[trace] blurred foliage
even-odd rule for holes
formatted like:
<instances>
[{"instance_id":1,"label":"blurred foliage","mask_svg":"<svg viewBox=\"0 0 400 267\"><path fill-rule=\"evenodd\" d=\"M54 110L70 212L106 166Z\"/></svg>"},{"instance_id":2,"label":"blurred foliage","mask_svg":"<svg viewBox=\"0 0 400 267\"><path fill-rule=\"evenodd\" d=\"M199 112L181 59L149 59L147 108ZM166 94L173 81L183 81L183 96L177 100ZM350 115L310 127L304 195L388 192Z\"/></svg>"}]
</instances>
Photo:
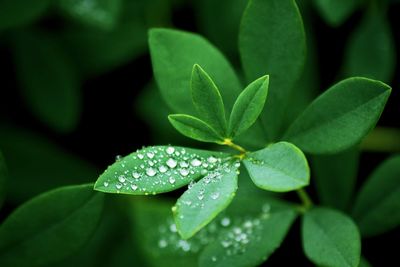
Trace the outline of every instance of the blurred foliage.
<instances>
[{"instance_id":1,"label":"blurred foliage","mask_svg":"<svg viewBox=\"0 0 400 267\"><path fill-rule=\"evenodd\" d=\"M130 64L138 65L142 56L148 61L147 31L151 27L186 27L203 35L224 53L240 77L244 77L238 53L238 34L242 15L248 1L244 0L61 0L0 0L0 50L11 53L12 66L8 60L0 60L0 68L13 70L14 77L0 76L3 80L10 79L12 84L0 85L1 102L8 103L8 95L15 95L14 86L24 101L19 116L36 119L21 126L14 119L12 110L7 110L0 117L0 206L4 197L3 218L18 205L40 193L60 186L93 182L99 174L98 168L69 149L66 139L85 130L84 112L87 98L96 99L96 90L87 91L87 82L107 75ZM395 40L399 38L387 13L393 5L399 10L399 0L358 0L328 1L318 0L297 0L302 14L307 36L307 55L305 68L290 97L289 109L284 113L283 128L287 127L301 112L317 93L324 77L322 71L329 69L329 78L358 75L382 80L390 84L394 81L397 55L399 50ZM147 266L157 261L157 251L150 250L155 237L154 231L148 236L144 234L153 222L162 223L171 215L170 210L171 202L165 197L143 201L139 198L128 199L134 204L126 206L125 198L107 197L101 222L91 240L71 258L57 264L57 266ZM322 188L318 194L322 203L346 210L353 198L351 193L357 188L357 179L365 179L366 173L357 174L359 155L351 154L312 158L313 164L330 167L314 169L317 189ZM148 129L153 144L174 144L185 145L192 142L177 133L165 118L171 112L152 78L141 88L125 85L139 94L132 100L134 113ZM341 66L326 68L331 62L319 62L321 27L333 32L348 31L340 42L344 48L340 55ZM230 211L244 212L244 208L257 206L253 203L247 203L249 194L257 201L263 198L255 188L243 186ZM385 140L385 134L381 134L369 142L375 150L381 149L379 139ZM389 149L399 144L399 133L390 135ZM130 73L132 81L150 70L145 66L137 66L143 73ZM100 139L94 153L101 154L102 136L101 132L92 138ZM337 195L332 193L332 188L344 196L340 202L334 202ZM163 263L184 266L187 262L180 264L166 257ZM335 177L348 178L347 183L332 181ZM258 142L257 138L247 135L247 142ZM126 115L126 124L133 124L132 116ZM176 13L184 18L177 22L174 18ZM135 128L135 131L147 133L146 129ZM115 94L114 88L109 88L109 95ZM331 84L337 80L327 80L324 84ZM105 128L109 118L103 118ZM336 165L345 167L331 170ZM329 192L322 196L324 190ZM365 260L362 265L368 266ZM372 147L365 144L366 149ZM398 103L390 104L397 107Z\"/></svg>"}]
</instances>

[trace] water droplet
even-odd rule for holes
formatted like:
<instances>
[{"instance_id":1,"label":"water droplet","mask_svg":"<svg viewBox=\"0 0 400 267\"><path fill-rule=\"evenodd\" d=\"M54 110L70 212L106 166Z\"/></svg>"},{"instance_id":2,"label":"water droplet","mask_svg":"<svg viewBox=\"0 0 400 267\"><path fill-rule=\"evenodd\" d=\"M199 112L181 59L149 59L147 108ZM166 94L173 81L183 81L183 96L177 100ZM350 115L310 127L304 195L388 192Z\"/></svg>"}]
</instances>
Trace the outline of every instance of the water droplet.
<instances>
[{"instance_id":1,"label":"water droplet","mask_svg":"<svg viewBox=\"0 0 400 267\"><path fill-rule=\"evenodd\" d=\"M169 158L166 163L168 167L173 168L175 168L177 165L177 161L171 158Z\"/></svg>"},{"instance_id":2,"label":"water droplet","mask_svg":"<svg viewBox=\"0 0 400 267\"><path fill-rule=\"evenodd\" d=\"M164 239L160 239L158 243L158 245L160 248L164 248L167 247L168 244L166 240Z\"/></svg>"},{"instance_id":3,"label":"water droplet","mask_svg":"<svg viewBox=\"0 0 400 267\"><path fill-rule=\"evenodd\" d=\"M201 165L202 163L200 160L195 158L195 160L194 158L191 162L191 164L193 167L197 167Z\"/></svg>"},{"instance_id":4,"label":"water droplet","mask_svg":"<svg viewBox=\"0 0 400 267\"><path fill-rule=\"evenodd\" d=\"M133 172L132 174L133 178L137 179L140 178L140 174L136 172Z\"/></svg>"},{"instance_id":5,"label":"water droplet","mask_svg":"<svg viewBox=\"0 0 400 267\"><path fill-rule=\"evenodd\" d=\"M176 233L177 231L177 229L176 224L171 224L169 228L171 232Z\"/></svg>"},{"instance_id":6,"label":"water droplet","mask_svg":"<svg viewBox=\"0 0 400 267\"><path fill-rule=\"evenodd\" d=\"M189 243L185 240L180 240L178 243L178 244L182 249L182 250L186 252L189 251L190 251L190 243Z\"/></svg>"},{"instance_id":7,"label":"water droplet","mask_svg":"<svg viewBox=\"0 0 400 267\"><path fill-rule=\"evenodd\" d=\"M135 191L136 189L137 191L138 186L134 184L132 184L131 187L131 189Z\"/></svg>"},{"instance_id":8,"label":"water droplet","mask_svg":"<svg viewBox=\"0 0 400 267\"><path fill-rule=\"evenodd\" d=\"M190 189L197 183L195 181L191 180L188 186L188 189Z\"/></svg>"},{"instance_id":9,"label":"water droplet","mask_svg":"<svg viewBox=\"0 0 400 267\"><path fill-rule=\"evenodd\" d=\"M146 154L149 159L152 159L154 157L154 153L152 152L147 152Z\"/></svg>"},{"instance_id":10,"label":"water droplet","mask_svg":"<svg viewBox=\"0 0 400 267\"><path fill-rule=\"evenodd\" d=\"M214 256L211 258L212 262L216 262L217 260L217 258L218 257Z\"/></svg>"},{"instance_id":11,"label":"water droplet","mask_svg":"<svg viewBox=\"0 0 400 267\"><path fill-rule=\"evenodd\" d=\"M251 221L247 220L244 224L244 227L247 228L252 228L253 227L253 223Z\"/></svg>"},{"instance_id":12,"label":"water droplet","mask_svg":"<svg viewBox=\"0 0 400 267\"><path fill-rule=\"evenodd\" d=\"M173 184L175 183L175 178L174 177L170 177L169 180L170 183Z\"/></svg>"},{"instance_id":13,"label":"water droplet","mask_svg":"<svg viewBox=\"0 0 400 267\"><path fill-rule=\"evenodd\" d=\"M122 156L120 155L116 155L115 157L115 161L120 161L122 158Z\"/></svg>"},{"instance_id":14,"label":"water droplet","mask_svg":"<svg viewBox=\"0 0 400 267\"><path fill-rule=\"evenodd\" d=\"M175 148L173 147L169 147L166 149L166 153L170 155L174 153L175 152Z\"/></svg>"},{"instance_id":15,"label":"water droplet","mask_svg":"<svg viewBox=\"0 0 400 267\"><path fill-rule=\"evenodd\" d=\"M267 213L270 212L271 206L267 203L262 206L262 211L263 213Z\"/></svg>"},{"instance_id":16,"label":"water droplet","mask_svg":"<svg viewBox=\"0 0 400 267\"><path fill-rule=\"evenodd\" d=\"M143 159L144 157L144 155L143 154L139 154L136 156L140 159Z\"/></svg>"},{"instance_id":17,"label":"water droplet","mask_svg":"<svg viewBox=\"0 0 400 267\"><path fill-rule=\"evenodd\" d=\"M120 175L118 178L119 182L123 183L127 180L126 179L124 175Z\"/></svg>"},{"instance_id":18,"label":"water droplet","mask_svg":"<svg viewBox=\"0 0 400 267\"><path fill-rule=\"evenodd\" d=\"M110 184L106 181L103 183L104 187L108 187L109 185Z\"/></svg>"},{"instance_id":19,"label":"water droplet","mask_svg":"<svg viewBox=\"0 0 400 267\"><path fill-rule=\"evenodd\" d=\"M151 177L156 175L157 172L156 171L154 168L150 168L146 169L146 174Z\"/></svg>"},{"instance_id":20,"label":"water droplet","mask_svg":"<svg viewBox=\"0 0 400 267\"><path fill-rule=\"evenodd\" d=\"M118 190L122 188L123 185L119 183L118 184L117 182L116 187Z\"/></svg>"},{"instance_id":21,"label":"water droplet","mask_svg":"<svg viewBox=\"0 0 400 267\"><path fill-rule=\"evenodd\" d=\"M182 176L187 176L189 174L189 170L187 169L180 169L179 172Z\"/></svg>"},{"instance_id":22,"label":"water droplet","mask_svg":"<svg viewBox=\"0 0 400 267\"><path fill-rule=\"evenodd\" d=\"M239 163L241 162L237 162L233 165L237 168L239 168L241 164Z\"/></svg>"},{"instance_id":23,"label":"water droplet","mask_svg":"<svg viewBox=\"0 0 400 267\"><path fill-rule=\"evenodd\" d=\"M158 168L161 173L164 173L168 171L168 168L166 166L162 165L160 166L158 167L160 168Z\"/></svg>"},{"instance_id":24,"label":"water droplet","mask_svg":"<svg viewBox=\"0 0 400 267\"><path fill-rule=\"evenodd\" d=\"M206 175L208 171L206 169L202 169L201 171L201 175Z\"/></svg>"},{"instance_id":25,"label":"water droplet","mask_svg":"<svg viewBox=\"0 0 400 267\"><path fill-rule=\"evenodd\" d=\"M215 192L211 194L211 198L214 200L218 199L220 195L220 193L219 192Z\"/></svg>"},{"instance_id":26,"label":"water droplet","mask_svg":"<svg viewBox=\"0 0 400 267\"><path fill-rule=\"evenodd\" d=\"M225 227L229 226L231 222L229 218L228 217L224 217L221 221L221 225Z\"/></svg>"},{"instance_id":27,"label":"water droplet","mask_svg":"<svg viewBox=\"0 0 400 267\"><path fill-rule=\"evenodd\" d=\"M216 158L212 156L208 157L207 161L212 164L217 162L217 158Z\"/></svg>"}]
</instances>

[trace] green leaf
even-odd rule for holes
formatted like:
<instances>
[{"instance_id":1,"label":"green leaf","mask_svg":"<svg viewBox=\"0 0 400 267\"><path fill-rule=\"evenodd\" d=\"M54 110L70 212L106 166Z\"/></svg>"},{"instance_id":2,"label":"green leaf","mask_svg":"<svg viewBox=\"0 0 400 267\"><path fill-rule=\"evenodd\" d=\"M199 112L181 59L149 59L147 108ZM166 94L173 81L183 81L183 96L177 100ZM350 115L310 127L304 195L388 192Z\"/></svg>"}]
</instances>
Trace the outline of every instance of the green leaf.
<instances>
[{"instance_id":1,"label":"green leaf","mask_svg":"<svg viewBox=\"0 0 400 267\"><path fill-rule=\"evenodd\" d=\"M191 237L195 234L211 221L222 211L228 206L234 197L238 186L237 184L238 168L241 163L226 162L213 171L206 173L208 174L192 186L178 199L176 204L173 208L174 217L178 231L182 238L187 239Z\"/></svg>"},{"instance_id":2,"label":"green leaf","mask_svg":"<svg viewBox=\"0 0 400 267\"><path fill-rule=\"evenodd\" d=\"M6 166L4 157L0 150L0 208L1 208L5 199L6 193L6 186L8 174Z\"/></svg>"},{"instance_id":3,"label":"green leaf","mask_svg":"<svg viewBox=\"0 0 400 267\"><path fill-rule=\"evenodd\" d=\"M23 95L29 107L36 116L43 122L55 130L62 132L68 132L74 129L78 123L82 106L82 98L80 90L80 82L74 66L60 45L48 36L41 33L24 32L16 36L14 50L17 73Z\"/></svg>"},{"instance_id":4,"label":"green leaf","mask_svg":"<svg viewBox=\"0 0 400 267\"><path fill-rule=\"evenodd\" d=\"M357 227L351 219L345 215L337 211L325 208L315 208L305 213L302 223L302 232L303 246L306 256L314 263L320 266L342 267L346 266L351 267L356 267L359 265L361 249L361 242L359 233Z\"/></svg>"},{"instance_id":5,"label":"green leaf","mask_svg":"<svg viewBox=\"0 0 400 267\"><path fill-rule=\"evenodd\" d=\"M333 86L313 101L303 113L295 120L286 133L283 139L291 142L295 144L305 151L314 154L327 154L336 153L347 149L355 145L361 141L376 124L383 110L391 91L389 86L381 82L359 77L345 79Z\"/></svg>"},{"instance_id":6,"label":"green leaf","mask_svg":"<svg viewBox=\"0 0 400 267\"><path fill-rule=\"evenodd\" d=\"M248 154L244 160L244 163L249 174L254 183L260 188L271 191L282 192L291 191L305 186L309 184L309 169L307 161L302 151L292 144L285 142L280 142L271 145L261 150L254 152Z\"/></svg>"},{"instance_id":7,"label":"green leaf","mask_svg":"<svg viewBox=\"0 0 400 267\"><path fill-rule=\"evenodd\" d=\"M395 70L396 56L395 45L390 26L384 15L374 10L369 10L361 22L352 34L348 42L345 53L343 71L345 75L352 76L361 76L386 82L391 82ZM350 3L353 1L345 1Z\"/></svg>"},{"instance_id":8,"label":"green leaf","mask_svg":"<svg viewBox=\"0 0 400 267\"><path fill-rule=\"evenodd\" d=\"M191 85L192 97L193 103L201 119L202 119L214 129L219 135L224 136L226 135L227 122L226 121L224 106L222 98L218 89L211 78L199 65L195 64L193 68L191 79Z\"/></svg>"},{"instance_id":9,"label":"green leaf","mask_svg":"<svg viewBox=\"0 0 400 267\"><path fill-rule=\"evenodd\" d=\"M220 92L228 112L230 111L237 96L241 90L241 85L232 67L222 54L211 44L201 36L191 33L174 30L162 29L152 29L149 33L149 43L154 75L159 86L164 99L171 109L180 113L193 114L194 110L190 93L190 84L192 68L194 64L199 64L210 73L213 75L213 80L219 87Z\"/></svg>"},{"instance_id":10,"label":"green leaf","mask_svg":"<svg viewBox=\"0 0 400 267\"><path fill-rule=\"evenodd\" d=\"M45 191L61 186L89 182L94 180L98 174L98 170L92 165L83 159L72 154L57 146L52 142L25 129L17 129L3 126L0 129L0 148L6 157L9 176L7 183L7 202L17 204Z\"/></svg>"},{"instance_id":11,"label":"green leaf","mask_svg":"<svg viewBox=\"0 0 400 267\"><path fill-rule=\"evenodd\" d=\"M2 0L0 3L0 32L7 29L14 28L28 24L34 21L44 14L51 2L50 0L31 1L23 0Z\"/></svg>"},{"instance_id":12,"label":"green leaf","mask_svg":"<svg viewBox=\"0 0 400 267\"><path fill-rule=\"evenodd\" d=\"M246 76L248 81L252 81L266 74L270 75L269 94L264 111L261 116L263 124L270 139L275 140L279 137L282 125L284 113L287 105L285 105L293 90L295 84L301 75L305 60L306 48L305 35L301 16L294 0L251 0L246 9L242 19L239 37L239 47L242 61Z\"/></svg>"},{"instance_id":13,"label":"green leaf","mask_svg":"<svg viewBox=\"0 0 400 267\"><path fill-rule=\"evenodd\" d=\"M371 175L362 187L358 195L354 204L353 215L360 228L361 234L364 236L371 236L378 235L397 227L400 223L400 216L399 212L400 206L400 155L395 155L383 162Z\"/></svg>"},{"instance_id":14,"label":"green leaf","mask_svg":"<svg viewBox=\"0 0 400 267\"><path fill-rule=\"evenodd\" d=\"M223 229L216 242L213 242L204 249L199 259L199 267L214 266L236 266L234 267L258 266L263 262L280 246L296 217L296 213L291 210L280 210L282 211L264 212L257 217L244 220L239 224L233 226L228 229Z\"/></svg>"},{"instance_id":15,"label":"green leaf","mask_svg":"<svg viewBox=\"0 0 400 267\"><path fill-rule=\"evenodd\" d=\"M203 121L195 117L189 115L181 114L174 114L168 116L169 121L175 128L177 130L182 134L188 137L199 141L206 142L212 142L219 143L223 142L223 137L216 132L213 128Z\"/></svg>"},{"instance_id":16,"label":"green leaf","mask_svg":"<svg viewBox=\"0 0 400 267\"><path fill-rule=\"evenodd\" d=\"M229 125L228 136L233 138L238 135L239 135L245 131L253 125L262 111L264 107L265 102L267 98L269 81L269 76L267 75L256 80L247 86L237 99L235 103L230 116Z\"/></svg>"},{"instance_id":17,"label":"green leaf","mask_svg":"<svg viewBox=\"0 0 400 267\"><path fill-rule=\"evenodd\" d=\"M324 18L326 22L330 24L331 26L336 27L340 26L344 21L348 19L353 12L359 7L361 1L357 0L314 0L314 4L317 9L322 17Z\"/></svg>"},{"instance_id":18,"label":"green leaf","mask_svg":"<svg viewBox=\"0 0 400 267\"><path fill-rule=\"evenodd\" d=\"M345 211L349 208L349 204L352 197L356 181L359 162L359 153L358 148L353 148L335 155L320 155L312 157L312 168L314 175L314 179L321 204Z\"/></svg>"},{"instance_id":19,"label":"green leaf","mask_svg":"<svg viewBox=\"0 0 400 267\"><path fill-rule=\"evenodd\" d=\"M224 153L170 146L155 146L141 149L125 157L119 159L106 170L97 180L95 186L95 190L110 193L118 193L136 195L144 195L161 193L171 191L186 185L192 181L196 180L205 175L205 172L210 171L219 166L223 158L227 158L229 155Z\"/></svg>"},{"instance_id":20,"label":"green leaf","mask_svg":"<svg viewBox=\"0 0 400 267\"><path fill-rule=\"evenodd\" d=\"M4 222L0 228L0 265L5 267L8 266L42 266L46 264L50 264L62 259L74 253L86 243L96 228L102 211L103 203L103 195L93 191L91 185L84 185L64 187L53 190L36 197L21 206L12 213Z\"/></svg>"},{"instance_id":21,"label":"green leaf","mask_svg":"<svg viewBox=\"0 0 400 267\"><path fill-rule=\"evenodd\" d=\"M59 8L68 16L83 24L97 27L101 29L108 30L114 28L120 14L122 2L121 0L93 0L89 2L86 0L59 0L58 3Z\"/></svg>"}]
</instances>

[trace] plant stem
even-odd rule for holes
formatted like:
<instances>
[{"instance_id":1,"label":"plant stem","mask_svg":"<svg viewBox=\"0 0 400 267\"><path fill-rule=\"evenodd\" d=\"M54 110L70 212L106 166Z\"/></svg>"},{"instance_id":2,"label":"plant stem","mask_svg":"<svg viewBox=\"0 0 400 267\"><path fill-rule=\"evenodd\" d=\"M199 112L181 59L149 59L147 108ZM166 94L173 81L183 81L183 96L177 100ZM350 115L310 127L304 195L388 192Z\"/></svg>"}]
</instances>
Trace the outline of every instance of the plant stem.
<instances>
[{"instance_id":1,"label":"plant stem","mask_svg":"<svg viewBox=\"0 0 400 267\"><path fill-rule=\"evenodd\" d=\"M313 203L311 199L305 190L301 188L301 189L296 190L297 193L302 202L304 209L307 210L313 206Z\"/></svg>"},{"instance_id":2,"label":"plant stem","mask_svg":"<svg viewBox=\"0 0 400 267\"><path fill-rule=\"evenodd\" d=\"M361 144L361 149L369 151L388 152L400 152L400 130L393 128L377 127L368 135L366 137Z\"/></svg>"},{"instance_id":3,"label":"plant stem","mask_svg":"<svg viewBox=\"0 0 400 267\"><path fill-rule=\"evenodd\" d=\"M245 149L242 147L234 143L233 143L231 139L224 139L223 145L226 145L234 149L239 151L241 154L242 155L246 153L247 153L246 149Z\"/></svg>"}]
</instances>

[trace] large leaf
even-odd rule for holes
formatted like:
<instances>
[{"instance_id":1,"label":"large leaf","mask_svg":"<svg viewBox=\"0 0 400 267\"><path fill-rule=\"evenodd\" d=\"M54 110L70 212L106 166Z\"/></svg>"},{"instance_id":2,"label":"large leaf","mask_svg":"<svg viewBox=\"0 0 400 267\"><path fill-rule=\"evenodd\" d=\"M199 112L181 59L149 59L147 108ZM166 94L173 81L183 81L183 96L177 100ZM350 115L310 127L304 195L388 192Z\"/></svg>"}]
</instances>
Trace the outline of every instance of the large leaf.
<instances>
[{"instance_id":1,"label":"large leaf","mask_svg":"<svg viewBox=\"0 0 400 267\"><path fill-rule=\"evenodd\" d=\"M17 73L23 94L29 107L36 116L45 123L56 130L63 132L71 131L75 128L79 120L82 102L80 88L80 81L73 65L69 58L65 53L61 46L48 36L44 34L40 33L25 32L16 36L14 50Z\"/></svg>"},{"instance_id":2,"label":"large leaf","mask_svg":"<svg viewBox=\"0 0 400 267\"><path fill-rule=\"evenodd\" d=\"M191 79L191 85L192 97L193 103L198 113L199 117L203 119L207 123L217 132L222 136L226 135L227 122L226 119L223 101L219 91L217 87L211 78L199 65L195 64L193 68Z\"/></svg>"},{"instance_id":3,"label":"large leaf","mask_svg":"<svg viewBox=\"0 0 400 267\"><path fill-rule=\"evenodd\" d=\"M109 193L117 193L137 195L141 195L154 194L171 191L186 185L192 181L196 180L205 175L207 171L210 171L219 166L222 160L221 158L225 158L229 155L223 153L179 147L165 146L155 146L141 149L125 157L119 159L106 170L97 180L95 186L96 190Z\"/></svg>"},{"instance_id":4,"label":"large leaf","mask_svg":"<svg viewBox=\"0 0 400 267\"><path fill-rule=\"evenodd\" d=\"M359 0L313 0L316 7L320 14L325 20L328 23L332 26L336 27L342 24L355 10L359 5L361 1Z\"/></svg>"},{"instance_id":5,"label":"large leaf","mask_svg":"<svg viewBox=\"0 0 400 267\"><path fill-rule=\"evenodd\" d=\"M215 83L219 88L222 97L228 112L232 107L234 102L241 89L240 83L228 61L224 57L216 48L201 36L191 33L174 30L162 29L152 29L149 33L149 42L154 74L164 99L171 109L178 112L192 114L194 111L191 98L190 89L191 72L194 64L199 64L211 74Z\"/></svg>"},{"instance_id":6,"label":"large leaf","mask_svg":"<svg viewBox=\"0 0 400 267\"><path fill-rule=\"evenodd\" d=\"M383 110L391 91L389 86L381 82L363 78L356 77L347 79L336 84L329 89L312 102L304 112L295 120L286 133L283 139L291 142L297 145L304 151L315 154L326 154L339 152L347 149L361 141L376 124Z\"/></svg>"},{"instance_id":7,"label":"large leaf","mask_svg":"<svg viewBox=\"0 0 400 267\"><path fill-rule=\"evenodd\" d=\"M234 105L230 116L229 125L228 136L232 138L242 133L252 126L256 121L263 109L265 102L267 98L269 81L269 75L260 78L248 85L244 90L239 96Z\"/></svg>"},{"instance_id":8,"label":"large leaf","mask_svg":"<svg viewBox=\"0 0 400 267\"><path fill-rule=\"evenodd\" d=\"M223 210L229 205L235 195L237 188L237 180L239 163L227 162L216 169L210 172L198 182L191 185L189 189L179 198L173 210L177 229L183 239L187 239L191 237L206 225L213 219Z\"/></svg>"},{"instance_id":9,"label":"large leaf","mask_svg":"<svg viewBox=\"0 0 400 267\"><path fill-rule=\"evenodd\" d=\"M69 16L77 21L82 23L86 25L98 27L102 29L108 30L113 28L117 21L120 14L121 8L122 0L94 0L90 1L84 0L57 0L58 4L61 10Z\"/></svg>"},{"instance_id":10,"label":"large leaf","mask_svg":"<svg viewBox=\"0 0 400 267\"><path fill-rule=\"evenodd\" d=\"M193 139L204 142L209 142L222 143L224 139L221 135L216 132L212 127L205 122L195 117L189 115L181 114L173 114L168 116L168 119L177 131L186 136Z\"/></svg>"},{"instance_id":11,"label":"large leaf","mask_svg":"<svg viewBox=\"0 0 400 267\"><path fill-rule=\"evenodd\" d=\"M95 167L84 160L69 153L48 140L34 134L28 131L15 129L4 127L0 127L0 148L7 160L7 165L9 173L9 178L7 184L7 200L15 204L23 201L45 191L61 186L93 181L98 173L98 171Z\"/></svg>"},{"instance_id":12,"label":"large leaf","mask_svg":"<svg viewBox=\"0 0 400 267\"><path fill-rule=\"evenodd\" d=\"M361 232L363 236L371 236L380 234L397 227L400 223L400 216L399 212L400 206L400 156L396 155L383 162L371 175L361 189L357 197L353 211L353 216L358 224Z\"/></svg>"},{"instance_id":13,"label":"large leaf","mask_svg":"<svg viewBox=\"0 0 400 267\"><path fill-rule=\"evenodd\" d=\"M248 81L252 81L266 74L270 75L269 95L264 112L261 117L267 133L272 140L277 138L281 129L285 109L293 88L296 82L302 73L303 66L305 62L305 53L306 49L305 36L301 17L295 1L291 0L251 0L248 5L242 19L241 27L239 37L239 45L242 62Z\"/></svg>"},{"instance_id":14,"label":"large leaf","mask_svg":"<svg viewBox=\"0 0 400 267\"><path fill-rule=\"evenodd\" d=\"M3 155L0 150L0 208L2 207L6 194L6 189L7 177L8 175L5 160Z\"/></svg>"},{"instance_id":15,"label":"large leaf","mask_svg":"<svg viewBox=\"0 0 400 267\"><path fill-rule=\"evenodd\" d=\"M76 252L89 239L96 228L100 217L103 205L103 195L92 190L92 185L82 185L78 186L71 186L56 189L38 196L24 204L12 213L4 222L0 228L0 262L1 266L27 266L31 267L36 266L41 266L55 262L64 258Z\"/></svg>"},{"instance_id":16,"label":"large leaf","mask_svg":"<svg viewBox=\"0 0 400 267\"><path fill-rule=\"evenodd\" d=\"M10 28L14 28L28 24L39 18L46 11L49 6L51 2L50 0L30 1L24 0L0 0L0 31L2 31Z\"/></svg>"},{"instance_id":17,"label":"large leaf","mask_svg":"<svg viewBox=\"0 0 400 267\"><path fill-rule=\"evenodd\" d=\"M342 267L346 266L351 267L356 267L359 265L361 249L361 242L359 233L357 227L352 220L345 215L339 212L325 208L314 208L306 213L303 218L302 225L302 231L303 247L306 255L311 261L320 266Z\"/></svg>"},{"instance_id":18,"label":"large leaf","mask_svg":"<svg viewBox=\"0 0 400 267\"><path fill-rule=\"evenodd\" d=\"M324 205L343 210L347 210L354 190L357 174L359 159L359 155L358 148L351 148L351 149L335 155L320 155L312 157L312 169L315 177L314 179L316 186L318 195L321 202Z\"/></svg>"},{"instance_id":19,"label":"large leaf","mask_svg":"<svg viewBox=\"0 0 400 267\"><path fill-rule=\"evenodd\" d=\"M302 151L292 144L285 142L280 142L271 145L261 150L247 154L244 163L249 174L254 183L259 187L266 190L280 192L284 192L294 190L308 185L310 175L307 161Z\"/></svg>"},{"instance_id":20,"label":"large leaf","mask_svg":"<svg viewBox=\"0 0 400 267\"><path fill-rule=\"evenodd\" d=\"M345 75L352 76L362 76L386 82L391 82L394 72L396 60L396 55L395 46L390 26L384 15L374 10L367 13L361 22L352 34L347 45L344 61L343 71ZM345 0L348 3L354 2Z\"/></svg>"}]
</instances>

